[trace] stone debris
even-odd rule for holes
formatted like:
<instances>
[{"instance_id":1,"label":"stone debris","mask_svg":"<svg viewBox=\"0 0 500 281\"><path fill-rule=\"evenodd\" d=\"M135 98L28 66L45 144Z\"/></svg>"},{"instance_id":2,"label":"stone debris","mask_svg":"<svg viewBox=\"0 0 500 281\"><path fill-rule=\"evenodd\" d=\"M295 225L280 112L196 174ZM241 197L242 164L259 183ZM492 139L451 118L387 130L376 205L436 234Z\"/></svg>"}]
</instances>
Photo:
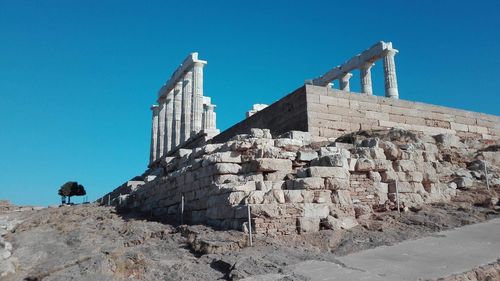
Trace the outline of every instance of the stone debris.
<instances>
[{"instance_id":1,"label":"stone debris","mask_svg":"<svg viewBox=\"0 0 500 281\"><path fill-rule=\"evenodd\" d=\"M243 230L247 219L247 204L251 207L253 232L272 235L283 235L316 232L322 229L348 229L358 224L356 220L365 219L378 212L396 209L396 189L402 210L436 202L446 202L463 190L485 185L485 176L481 164L484 158L489 160L500 153L492 148L491 142L462 140L455 136L441 135L430 137L397 129L341 137L331 142L315 142L308 132L292 131L273 139L269 130L253 128L248 134L238 135L228 142L217 144L210 144L194 149L179 149L176 156L151 168L141 178L148 178L154 173L154 179L134 184L134 189L122 187L110 194L111 202L120 208L137 210L159 217L187 223L202 223L219 228ZM489 161L489 183L500 183L497 165ZM346 211L339 215L335 210L340 207ZM129 194L119 200L117 195ZM106 204L106 194L100 202Z\"/></svg>"}]
</instances>

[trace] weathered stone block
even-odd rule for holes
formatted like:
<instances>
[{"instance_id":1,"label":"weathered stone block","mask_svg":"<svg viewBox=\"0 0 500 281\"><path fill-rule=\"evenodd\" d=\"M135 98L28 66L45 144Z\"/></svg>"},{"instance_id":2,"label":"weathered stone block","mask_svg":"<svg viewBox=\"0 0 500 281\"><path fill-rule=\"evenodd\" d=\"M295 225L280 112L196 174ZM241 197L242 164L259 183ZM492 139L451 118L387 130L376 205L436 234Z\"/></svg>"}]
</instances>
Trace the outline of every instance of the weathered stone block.
<instances>
[{"instance_id":1,"label":"weathered stone block","mask_svg":"<svg viewBox=\"0 0 500 281\"><path fill-rule=\"evenodd\" d=\"M339 153L340 154L327 155L311 161L311 166L319 166L338 167L343 167L347 168L348 167L348 163L347 158L342 155Z\"/></svg>"},{"instance_id":2,"label":"weathered stone block","mask_svg":"<svg viewBox=\"0 0 500 281\"><path fill-rule=\"evenodd\" d=\"M329 214L330 210L328 204L303 203L305 204L303 205L304 211L304 217L309 218L326 218Z\"/></svg>"},{"instance_id":3,"label":"weathered stone block","mask_svg":"<svg viewBox=\"0 0 500 281\"><path fill-rule=\"evenodd\" d=\"M331 198L331 192L330 190L326 190L324 191L316 191L314 192L314 196L313 203L318 203L320 204L325 203L329 204L332 203Z\"/></svg>"},{"instance_id":4,"label":"weathered stone block","mask_svg":"<svg viewBox=\"0 0 500 281\"><path fill-rule=\"evenodd\" d=\"M366 158L359 158L357 162L356 161L355 171L363 172L372 171L375 167L373 160Z\"/></svg>"},{"instance_id":5,"label":"weathered stone block","mask_svg":"<svg viewBox=\"0 0 500 281\"><path fill-rule=\"evenodd\" d=\"M307 169L308 171L308 175L312 177L324 177L324 178L328 177L342 179L348 179L349 177L349 172L347 169L339 167L326 167L314 166L316 167L311 167Z\"/></svg>"},{"instance_id":6,"label":"weathered stone block","mask_svg":"<svg viewBox=\"0 0 500 281\"><path fill-rule=\"evenodd\" d=\"M233 151L228 151L226 152L219 152L208 155L203 156L203 159L202 166L209 166L210 164L219 163L240 163L242 162L240 153Z\"/></svg>"},{"instance_id":7,"label":"weathered stone block","mask_svg":"<svg viewBox=\"0 0 500 281\"><path fill-rule=\"evenodd\" d=\"M325 187L325 182L324 178L318 177L309 177L307 178L301 178L295 179L291 181L292 185L292 189L324 189Z\"/></svg>"},{"instance_id":8,"label":"weathered stone block","mask_svg":"<svg viewBox=\"0 0 500 281\"><path fill-rule=\"evenodd\" d=\"M395 162L395 171L400 172L411 172L415 171L416 168L415 163L413 160L399 160Z\"/></svg>"},{"instance_id":9,"label":"weathered stone block","mask_svg":"<svg viewBox=\"0 0 500 281\"><path fill-rule=\"evenodd\" d=\"M302 161L310 161L314 159L318 158L318 153L315 151L308 151L302 150L297 152L297 160Z\"/></svg>"},{"instance_id":10,"label":"weathered stone block","mask_svg":"<svg viewBox=\"0 0 500 281\"><path fill-rule=\"evenodd\" d=\"M407 175L407 180L410 182L416 182L421 183L423 180L423 174L420 172L408 172Z\"/></svg>"},{"instance_id":11,"label":"weathered stone block","mask_svg":"<svg viewBox=\"0 0 500 281\"><path fill-rule=\"evenodd\" d=\"M293 147L297 148L302 147L304 144L303 140L284 138L278 138L280 139L275 139L274 145L277 147L288 149L295 148Z\"/></svg>"},{"instance_id":12,"label":"weathered stone block","mask_svg":"<svg viewBox=\"0 0 500 281\"><path fill-rule=\"evenodd\" d=\"M242 166L238 164L232 163L217 163L214 165L215 173L218 174L237 174L241 172Z\"/></svg>"},{"instance_id":13,"label":"weathered stone block","mask_svg":"<svg viewBox=\"0 0 500 281\"><path fill-rule=\"evenodd\" d=\"M302 203L304 200L301 190L284 190L283 193L284 194L285 202L290 203Z\"/></svg>"},{"instance_id":14,"label":"weathered stone block","mask_svg":"<svg viewBox=\"0 0 500 281\"><path fill-rule=\"evenodd\" d=\"M275 171L284 172L288 172L292 171L292 164L291 160L285 159L262 158L261 158L252 161L253 164L256 165L258 171L263 172L277 172Z\"/></svg>"},{"instance_id":15,"label":"weathered stone block","mask_svg":"<svg viewBox=\"0 0 500 281\"><path fill-rule=\"evenodd\" d=\"M325 184L326 189L333 190L345 190L349 189L349 185L350 183L349 179L328 178L327 178L326 177Z\"/></svg>"},{"instance_id":16,"label":"weathered stone block","mask_svg":"<svg viewBox=\"0 0 500 281\"><path fill-rule=\"evenodd\" d=\"M336 230L345 229L350 229L358 225L358 223L355 218L349 217L344 217L336 218L332 216L328 216L324 221L323 219L323 225L328 229Z\"/></svg>"},{"instance_id":17,"label":"weathered stone block","mask_svg":"<svg viewBox=\"0 0 500 281\"><path fill-rule=\"evenodd\" d=\"M332 193L332 202L334 202L342 206L347 206L352 204L352 200L350 194L351 193L347 190L337 190Z\"/></svg>"},{"instance_id":18,"label":"weathered stone block","mask_svg":"<svg viewBox=\"0 0 500 281\"><path fill-rule=\"evenodd\" d=\"M436 142L446 147L454 147L459 148L463 146L464 145L460 142L460 138L455 135L449 134L440 134L435 136L434 137L436 141Z\"/></svg>"},{"instance_id":19,"label":"weathered stone block","mask_svg":"<svg viewBox=\"0 0 500 281\"><path fill-rule=\"evenodd\" d=\"M308 218L302 217L297 219L297 226L298 228L300 233L311 233L318 232L320 227L320 219L318 218Z\"/></svg>"}]
</instances>

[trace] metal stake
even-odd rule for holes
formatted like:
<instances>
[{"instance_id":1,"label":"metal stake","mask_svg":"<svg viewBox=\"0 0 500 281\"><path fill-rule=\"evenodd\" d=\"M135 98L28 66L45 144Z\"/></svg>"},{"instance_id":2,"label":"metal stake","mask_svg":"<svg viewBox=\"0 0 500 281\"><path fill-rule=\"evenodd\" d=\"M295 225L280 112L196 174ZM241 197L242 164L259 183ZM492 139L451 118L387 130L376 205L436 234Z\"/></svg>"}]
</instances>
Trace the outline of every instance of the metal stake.
<instances>
[{"instance_id":1,"label":"metal stake","mask_svg":"<svg viewBox=\"0 0 500 281\"><path fill-rule=\"evenodd\" d=\"M112 204L111 203L110 195L108 195L108 205L107 203L108 206Z\"/></svg>"},{"instance_id":2,"label":"metal stake","mask_svg":"<svg viewBox=\"0 0 500 281\"><path fill-rule=\"evenodd\" d=\"M252 248L253 245L252 233L251 216L251 212L250 205L247 205L248 217L248 222L249 238L249 243Z\"/></svg>"},{"instance_id":3,"label":"metal stake","mask_svg":"<svg viewBox=\"0 0 500 281\"><path fill-rule=\"evenodd\" d=\"M181 198L181 218L180 222L181 220L181 225L183 225L184 209L184 195L182 195Z\"/></svg>"},{"instance_id":4,"label":"metal stake","mask_svg":"<svg viewBox=\"0 0 500 281\"><path fill-rule=\"evenodd\" d=\"M400 203L399 196L398 185L398 181L396 178L395 183L396 194L397 208L399 214L400 212Z\"/></svg>"},{"instance_id":5,"label":"metal stake","mask_svg":"<svg viewBox=\"0 0 500 281\"><path fill-rule=\"evenodd\" d=\"M484 171L485 175L487 188L488 190L490 189L488 176L487 167L487 163L484 159L483 161L484 167Z\"/></svg>"}]
</instances>

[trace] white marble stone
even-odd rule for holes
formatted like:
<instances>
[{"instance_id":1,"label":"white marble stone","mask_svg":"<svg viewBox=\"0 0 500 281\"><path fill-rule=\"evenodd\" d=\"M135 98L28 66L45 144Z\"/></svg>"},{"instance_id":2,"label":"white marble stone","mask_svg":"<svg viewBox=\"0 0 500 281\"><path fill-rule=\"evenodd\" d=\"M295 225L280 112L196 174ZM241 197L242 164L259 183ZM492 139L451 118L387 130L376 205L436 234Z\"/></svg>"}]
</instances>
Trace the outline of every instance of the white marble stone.
<instances>
[{"instance_id":1,"label":"white marble stone","mask_svg":"<svg viewBox=\"0 0 500 281\"><path fill-rule=\"evenodd\" d=\"M192 104L192 71L188 71L184 77L183 83L182 94L182 104L181 127L181 142L187 141L191 135L191 116L192 108L191 110Z\"/></svg>"},{"instance_id":2,"label":"white marble stone","mask_svg":"<svg viewBox=\"0 0 500 281\"><path fill-rule=\"evenodd\" d=\"M191 132L192 137L202 130L203 101L203 68L205 64L201 62L195 62L193 69L193 84L192 101L192 105L191 118L192 116L191 125L192 127Z\"/></svg>"},{"instance_id":3,"label":"white marble stone","mask_svg":"<svg viewBox=\"0 0 500 281\"><path fill-rule=\"evenodd\" d=\"M151 105L152 115L152 129L151 133L152 137L151 138L150 159L150 163L154 162L157 158L157 147L158 135L157 137L158 131L158 122L159 106L157 105L153 105L152 107Z\"/></svg>"},{"instance_id":4,"label":"white marble stone","mask_svg":"<svg viewBox=\"0 0 500 281\"><path fill-rule=\"evenodd\" d=\"M346 73L346 74L342 76L339 80L340 84L340 90L345 91L350 91L350 78L354 75L351 73Z\"/></svg>"},{"instance_id":5,"label":"white marble stone","mask_svg":"<svg viewBox=\"0 0 500 281\"><path fill-rule=\"evenodd\" d=\"M385 87L385 93L386 97L398 99L399 97L397 81L395 65L394 56L398 51L394 49L386 50L383 62L384 69Z\"/></svg>"},{"instance_id":6,"label":"white marble stone","mask_svg":"<svg viewBox=\"0 0 500 281\"><path fill-rule=\"evenodd\" d=\"M167 95L166 103L166 107L165 126L165 141L164 154L166 155L168 151L170 151L172 147L172 139L173 117L173 107L174 103L173 96L173 91Z\"/></svg>"},{"instance_id":7,"label":"white marble stone","mask_svg":"<svg viewBox=\"0 0 500 281\"><path fill-rule=\"evenodd\" d=\"M371 73L371 69L374 64L371 62L367 62L360 67L361 87L361 92L368 95L373 95L372 84Z\"/></svg>"},{"instance_id":8,"label":"white marble stone","mask_svg":"<svg viewBox=\"0 0 500 281\"><path fill-rule=\"evenodd\" d=\"M181 136L181 124L182 102L182 82L177 82L177 83L174 89L174 99L173 114L174 116L172 134L172 148L174 148L180 144Z\"/></svg>"},{"instance_id":9,"label":"white marble stone","mask_svg":"<svg viewBox=\"0 0 500 281\"><path fill-rule=\"evenodd\" d=\"M158 136L157 157L157 158L161 158L164 154L165 142L165 125L166 107L166 103L165 99L161 99L159 102L159 110L158 133L157 138Z\"/></svg>"}]
</instances>

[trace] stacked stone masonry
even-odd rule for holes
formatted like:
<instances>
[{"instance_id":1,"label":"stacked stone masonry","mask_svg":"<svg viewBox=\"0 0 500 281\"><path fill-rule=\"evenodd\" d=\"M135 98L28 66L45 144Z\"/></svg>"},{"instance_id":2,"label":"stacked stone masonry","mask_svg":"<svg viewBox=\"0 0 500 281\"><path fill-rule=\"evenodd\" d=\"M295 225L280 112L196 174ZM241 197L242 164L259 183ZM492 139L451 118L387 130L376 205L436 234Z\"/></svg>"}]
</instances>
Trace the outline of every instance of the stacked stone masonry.
<instances>
[{"instance_id":1,"label":"stacked stone masonry","mask_svg":"<svg viewBox=\"0 0 500 281\"><path fill-rule=\"evenodd\" d=\"M459 138L452 135L427 136L422 134L418 141L399 144L374 138L369 138L355 144L325 141L314 137L308 132L292 131L273 139L269 130L251 129L249 134L235 136L232 140L217 144L209 144L190 150L180 149L175 156L166 158L149 172L144 184L128 194L112 200L123 208L136 209L159 218L168 218L193 224L206 224L221 228L246 229L247 205L251 206L252 224L256 233L282 235L318 231L322 228L335 229L348 229L358 224L357 220L370 215L377 211L394 209L396 200L395 193L398 187L402 209L428 203L448 200L461 188L471 186L473 181L481 179L481 174L475 175L441 158L440 149L451 146L464 147ZM407 134L405 130L395 131L399 134ZM500 183L498 178L491 179Z\"/></svg>"}]
</instances>

